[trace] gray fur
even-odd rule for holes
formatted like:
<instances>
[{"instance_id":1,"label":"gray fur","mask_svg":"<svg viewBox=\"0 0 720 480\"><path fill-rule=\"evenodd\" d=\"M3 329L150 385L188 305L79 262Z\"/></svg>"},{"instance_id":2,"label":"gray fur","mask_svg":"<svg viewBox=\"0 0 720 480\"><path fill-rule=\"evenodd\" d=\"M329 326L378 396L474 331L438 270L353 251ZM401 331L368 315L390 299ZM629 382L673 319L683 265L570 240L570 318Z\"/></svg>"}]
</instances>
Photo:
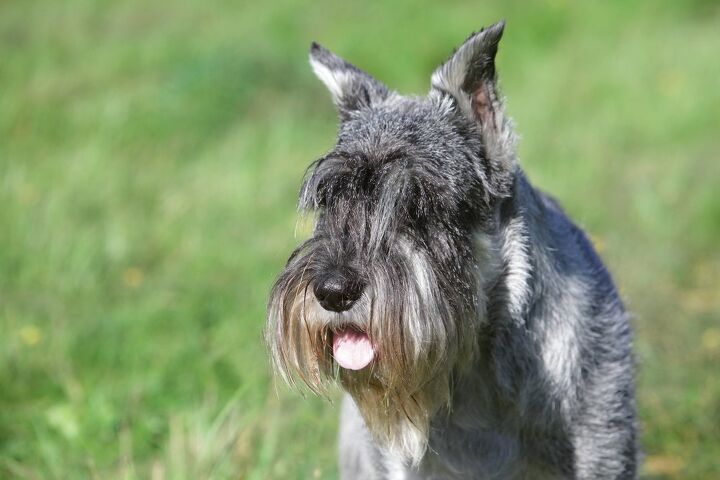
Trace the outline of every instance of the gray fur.
<instances>
[{"instance_id":1,"label":"gray fur","mask_svg":"<svg viewBox=\"0 0 720 480\"><path fill-rule=\"evenodd\" d=\"M271 292L266 337L274 367L291 385L299 380L317 394L337 380L345 390L340 427L340 470L342 479L446 479L563 478L596 479L637 478L637 455L633 377L632 336L628 318L611 278L583 232L568 219L556 202L532 187L516 163L514 133L497 87L494 59L504 26L501 22L471 36L432 76L431 91L426 98L404 97L388 90L378 81L314 43L311 52L312 67L329 89L341 118L336 148L311 165L301 191L300 207L318 212L314 235L294 252ZM359 372L339 368L332 356L332 336L346 327L367 333L377 354L372 364ZM363 294L349 310L338 312L321 308L313 293L313 285L332 274L362 286Z\"/></svg>"}]
</instances>

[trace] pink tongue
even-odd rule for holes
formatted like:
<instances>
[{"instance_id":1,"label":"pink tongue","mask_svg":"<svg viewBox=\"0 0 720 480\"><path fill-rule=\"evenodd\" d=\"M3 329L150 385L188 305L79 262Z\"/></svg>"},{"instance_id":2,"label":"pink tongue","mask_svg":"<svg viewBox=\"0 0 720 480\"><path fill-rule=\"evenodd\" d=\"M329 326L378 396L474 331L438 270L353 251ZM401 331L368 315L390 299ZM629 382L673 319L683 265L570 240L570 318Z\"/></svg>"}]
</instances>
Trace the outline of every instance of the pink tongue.
<instances>
[{"instance_id":1,"label":"pink tongue","mask_svg":"<svg viewBox=\"0 0 720 480\"><path fill-rule=\"evenodd\" d=\"M347 329L333 335L333 355L338 364L344 368L352 370L359 370L364 368L374 359L374 351L371 342L366 334Z\"/></svg>"}]
</instances>

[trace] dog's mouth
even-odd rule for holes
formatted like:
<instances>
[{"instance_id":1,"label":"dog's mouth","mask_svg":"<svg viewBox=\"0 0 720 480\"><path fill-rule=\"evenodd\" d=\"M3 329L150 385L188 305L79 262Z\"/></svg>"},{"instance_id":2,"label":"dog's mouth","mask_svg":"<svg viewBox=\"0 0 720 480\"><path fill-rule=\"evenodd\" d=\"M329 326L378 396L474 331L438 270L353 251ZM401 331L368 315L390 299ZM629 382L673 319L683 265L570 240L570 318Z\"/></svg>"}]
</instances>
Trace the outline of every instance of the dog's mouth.
<instances>
[{"instance_id":1,"label":"dog's mouth","mask_svg":"<svg viewBox=\"0 0 720 480\"><path fill-rule=\"evenodd\" d=\"M351 370L360 370L368 366L375 359L375 352L372 343L367 334L352 328L344 328L332 332L332 339L333 357L340 367Z\"/></svg>"}]
</instances>

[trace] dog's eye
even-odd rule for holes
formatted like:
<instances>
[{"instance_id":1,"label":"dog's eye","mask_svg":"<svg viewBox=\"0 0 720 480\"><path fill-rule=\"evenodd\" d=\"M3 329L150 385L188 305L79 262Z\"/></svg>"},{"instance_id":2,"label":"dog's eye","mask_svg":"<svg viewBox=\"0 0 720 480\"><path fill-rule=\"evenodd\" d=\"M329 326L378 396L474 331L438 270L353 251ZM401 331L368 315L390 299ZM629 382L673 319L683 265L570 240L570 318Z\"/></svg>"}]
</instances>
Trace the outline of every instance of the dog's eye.
<instances>
[{"instance_id":1,"label":"dog's eye","mask_svg":"<svg viewBox=\"0 0 720 480\"><path fill-rule=\"evenodd\" d=\"M406 182L403 186L403 201L407 218L412 222L419 222L425 215L427 207L425 190L423 184L418 180Z\"/></svg>"},{"instance_id":2,"label":"dog's eye","mask_svg":"<svg viewBox=\"0 0 720 480\"><path fill-rule=\"evenodd\" d=\"M343 172L334 174L334 175L321 178L316 184L314 195L315 205L318 208L326 208L329 199L341 196L344 191L350 188L351 179L349 174Z\"/></svg>"},{"instance_id":3,"label":"dog's eye","mask_svg":"<svg viewBox=\"0 0 720 480\"><path fill-rule=\"evenodd\" d=\"M313 197L314 199L314 206L317 208L324 208L326 204L327 192L327 182L321 179L317 184Z\"/></svg>"}]
</instances>

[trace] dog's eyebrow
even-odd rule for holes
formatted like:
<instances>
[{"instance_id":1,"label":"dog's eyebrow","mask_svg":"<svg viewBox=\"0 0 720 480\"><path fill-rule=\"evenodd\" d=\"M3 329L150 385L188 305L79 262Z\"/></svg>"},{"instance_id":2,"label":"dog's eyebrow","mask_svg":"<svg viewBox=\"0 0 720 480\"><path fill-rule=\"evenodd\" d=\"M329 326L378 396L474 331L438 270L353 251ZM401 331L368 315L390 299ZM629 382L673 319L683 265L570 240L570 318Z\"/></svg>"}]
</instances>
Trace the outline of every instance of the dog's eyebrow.
<instances>
[{"instance_id":1,"label":"dog's eyebrow","mask_svg":"<svg viewBox=\"0 0 720 480\"><path fill-rule=\"evenodd\" d=\"M369 160L368 156L363 152L359 151L335 150L328 155L328 156L348 161L355 161L359 163L363 163Z\"/></svg>"},{"instance_id":2,"label":"dog's eyebrow","mask_svg":"<svg viewBox=\"0 0 720 480\"><path fill-rule=\"evenodd\" d=\"M390 162L398 160L400 160L406 157L406 154L401 150L392 150L383 155L381 159L386 162Z\"/></svg>"},{"instance_id":3,"label":"dog's eyebrow","mask_svg":"<svg viewBox=\"0 0 720 480\"><path fill-rule=\"evenodd\" d=\"M333 162L342 164L343 163L349 161L349 159L346 155L339 153L335 151L331 151L314 161L306 170L306 172L314 174L318 172L322 168L328 168L326 163L330 162L329 165L334 165Z\"/></svg>"},{"instance_id":4,"label":"dog's eyebrow","mask_svg":"<svg viewBox=\"0 0 720 480\"><path fill-rule=\"evenodd\" d=\"M356 151L336 150L328 154L326 157L335 158L348 161L353 161L361 164L382 162L386 163L391 162L405 158L406 155L401 149L387 151L376 154L370 154L360 151Z\"/></svg>"}]
</instances>

